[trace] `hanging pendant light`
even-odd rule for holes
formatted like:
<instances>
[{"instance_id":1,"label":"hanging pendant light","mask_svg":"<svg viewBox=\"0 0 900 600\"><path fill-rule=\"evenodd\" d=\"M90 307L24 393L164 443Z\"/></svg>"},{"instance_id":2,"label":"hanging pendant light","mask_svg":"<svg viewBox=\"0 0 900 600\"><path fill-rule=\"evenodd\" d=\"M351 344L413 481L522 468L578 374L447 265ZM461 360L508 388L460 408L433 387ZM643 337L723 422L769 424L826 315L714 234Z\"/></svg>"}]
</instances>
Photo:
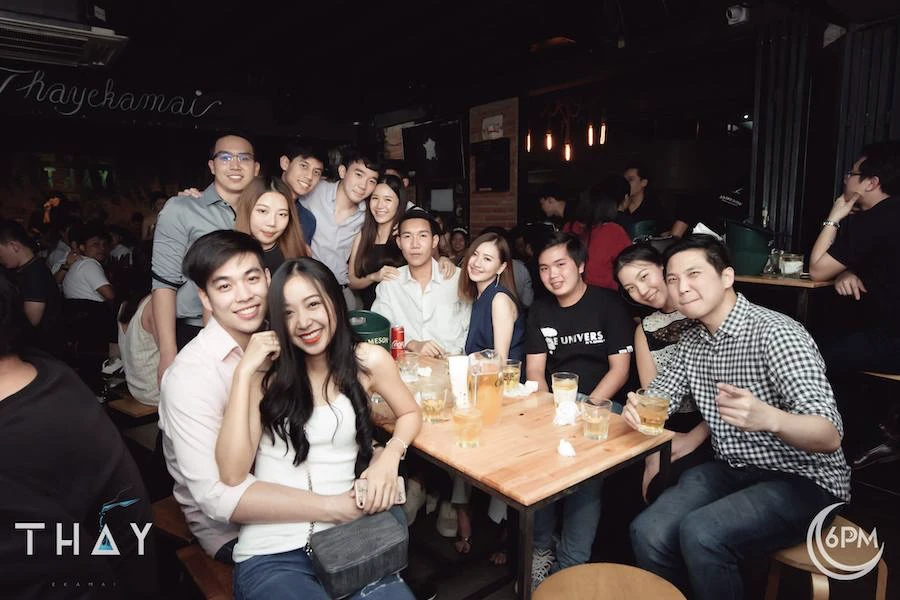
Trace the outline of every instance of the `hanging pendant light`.
<instances>
[{"instance_id":1,"label":"hanging pendant light","mask_svg":"<svg viewBox=\"0 0 900 600\"><path fill-rule=\"evenodd\" d=\"M601 145L605 145L607 141L607 124L605 120L601 120L598 143Z\"/></svg>"},{"instance_id":2,"label":"hanging pendant light","mask_svg":"<svg viewBox=\"0 0 900 600\"><path fill-rule=\"evenodd\" d=\"M553 138L552 133L548 128L548 130L545 136L545 144L546 148L548 151L552 150L553 146Z\"/></svg>"},{"instance_id":3,"label":"hanging pendant light","mask_svg":"<svg viewBox=\"0 0 900 600\"><path fill-rule=\"evenodd\" d=\"M587 146L592 147L595 143L593 122L590 122L587 131Z\"/></svg>"},{"instance_id":4,"label":"hanging pendant light","mask_svg":"<svg viewBox=\"0 0 900 600\"><path fill-rule=\"evenodd\" d=\"M525 146L526 152L530 153L532 148L532 143L531 132L529 129L526 134Z\"/></svg>"},{"instance_id":5,"label":"hanging pendant light","mask_svg":"<svg viewBox=\"0 0 900 600\"><path fill-rule=\"evenodd\" d=\"M564 146L564 158L567 162L572 160L572 147L571 143L565 143Z\"/></svg>"}]
</instances>

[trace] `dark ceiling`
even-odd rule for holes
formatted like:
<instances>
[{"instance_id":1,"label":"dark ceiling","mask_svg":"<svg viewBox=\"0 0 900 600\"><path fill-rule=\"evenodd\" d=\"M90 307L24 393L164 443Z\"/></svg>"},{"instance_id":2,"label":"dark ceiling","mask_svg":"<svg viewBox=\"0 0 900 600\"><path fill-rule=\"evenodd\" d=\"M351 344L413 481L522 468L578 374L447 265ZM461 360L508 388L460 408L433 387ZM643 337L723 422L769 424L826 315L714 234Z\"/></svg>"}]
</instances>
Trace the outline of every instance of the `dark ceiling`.
<instances>
[{"instance_id":1,"label":"dark ceiling","mask_svg":"<svg viewBox=\"0 0 900 600\"><path fill-rule=\"evenodd\" d=\"M714 49L753 35L749 27L727 27L724 8L737 2L724 0L541 0L526 2L509 0L451 1L441 0L398 0L388 3L335 0L308 2L158 0L151 2L113 0L110 12L113 29L131 39L115 70L144 73L147 80L178 86L192 86L215 92L273 97L276 120L284 123L313 115L359 121L377 114L410 107L426 107L428 113L448 112L508 94L519 94L660 55L688 57L699 48ZM813 3L819 12L834 22L866 21L897 13L896 1L820 0Z\"/></svg>"}]
</instances>

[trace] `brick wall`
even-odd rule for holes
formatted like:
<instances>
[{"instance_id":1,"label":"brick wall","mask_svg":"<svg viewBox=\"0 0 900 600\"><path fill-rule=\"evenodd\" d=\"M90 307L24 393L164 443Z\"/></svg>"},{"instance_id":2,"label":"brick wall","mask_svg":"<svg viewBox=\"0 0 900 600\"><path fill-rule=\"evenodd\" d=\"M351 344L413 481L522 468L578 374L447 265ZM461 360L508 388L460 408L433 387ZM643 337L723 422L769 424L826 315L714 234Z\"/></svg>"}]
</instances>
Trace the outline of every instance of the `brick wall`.
<instances>
[{"instance_id":1,"label":"brick wall","mask_svg":"<svg viewBox=\"0 0 900 600\"><path fill-rule=\"evenodd\" d=\"M470 209L469 213L470 231L474 235L489 225L498 225L509 228L515 225L517 221L519 122L519 102L517 98L510 98L471 108L469 112L469 144L482 141L482 119L496 115L503 115L503 137L510 138L510 189L506 192L477 192L475 188L475 158L470 156L469 172L470 196Z\"/></svg>"}]
</instances>

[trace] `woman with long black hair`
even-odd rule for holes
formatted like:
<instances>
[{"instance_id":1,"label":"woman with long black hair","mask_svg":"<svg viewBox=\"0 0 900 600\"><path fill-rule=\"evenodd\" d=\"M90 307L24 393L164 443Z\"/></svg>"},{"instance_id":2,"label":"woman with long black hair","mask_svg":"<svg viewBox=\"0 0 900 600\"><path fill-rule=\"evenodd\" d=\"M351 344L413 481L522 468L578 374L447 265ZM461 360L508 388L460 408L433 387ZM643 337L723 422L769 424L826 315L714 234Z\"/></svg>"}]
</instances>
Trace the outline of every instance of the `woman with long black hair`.
<instances>
[{"instance_id":1,"label":"woman with long black hair","mask_svg":"<svg viewBox=\"0 0 900 600\"><path fill-rule=\"evenodd\" d=\"M327 598L304 548L311 533L390 508L395 499L399 462L421 426L421 414L389 353L380 347L361 342L349 325L343 293L331 271L316 260L303 258L285 262L273 276L269 293L269 313L273 331L257 333L251 339L237 369L216 450L221 480L228 485L244 480L254 463L256 480L309 490L307 521L293 524L244 524L234 549L236 598ZM373 459L369 396L379 392L397 417L394 434L378 457ZM353 596L374 599L412 599L411 592L396 573L365 586ZM363 508L358 510L353 492L355 479L366 480L367 490Z\"/></svg>"}]
</instances>

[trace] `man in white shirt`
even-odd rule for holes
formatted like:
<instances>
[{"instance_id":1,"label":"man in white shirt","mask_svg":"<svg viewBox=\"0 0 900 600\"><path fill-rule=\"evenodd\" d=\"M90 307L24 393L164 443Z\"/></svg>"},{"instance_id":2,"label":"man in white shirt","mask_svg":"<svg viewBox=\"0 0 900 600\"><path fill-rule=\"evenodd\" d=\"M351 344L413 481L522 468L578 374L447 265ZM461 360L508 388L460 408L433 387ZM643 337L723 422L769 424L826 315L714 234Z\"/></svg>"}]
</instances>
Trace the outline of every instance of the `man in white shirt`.
<instances>
[{"instance_id":1,"label":"man in white shirt","mask_svg":"<svg viewBox=\"0 0 900 600\"><path fill-rule=\"evenodd\" d=\"M223 562L232 563L232 550L239 531L239 523L318 522L342 523L362 515L351 495L325 496L298 489L256 480L252 475L236 486L228 486L221 481L215 457L216 443L228 401L233 374L253 333L261 327L266 315L269 274L264 268L261 246L249 235L231 230L218 230L200 237L186 253L183 270L197 286L201 302L211 316L206 326L178 354L163 376L160 388L159 424L163 437L162 446L168 468L175 482L173 494L181 506L190 529L208 554Z\"/></svg>"},{"instance_id":2,"label":"man in white shirt","mask_svg":"<svg viewBox=\"0 0 900 600\"><path fill-rule=\"evenodd\" d=\"M115 297L113 288L107 278L101 262L106 259L107 245L107 238L105 230L100 226L87 225L76 229L72 236L79 256L77 260L70 266L64 263L60 268L67 272L63 280L62 289L64 296L67 300L89 300L98 302L113 301Z\"/></svg>"},{"instance_id":3,"label":"man in white shirt","mask_svg":"<svg viewBox=\"0 0 900 600\"><path fill-rule=\"evenodd\" d=\"M438 264L431 256L439 241L440 226L428 212L417 206L406 211L399 224L398 242L407 265L399 269L400 274L396 279L382 282L376 287L376 298L371 310L386 317L393 326L403 326L405 331L405 345L408 350L428 356L439 357L462 351L467 335L470 317L470 305L460 300L458 293L459 268L455 267L452 276L446 278L441 275Z\"/></svg>"}]
</instances>

